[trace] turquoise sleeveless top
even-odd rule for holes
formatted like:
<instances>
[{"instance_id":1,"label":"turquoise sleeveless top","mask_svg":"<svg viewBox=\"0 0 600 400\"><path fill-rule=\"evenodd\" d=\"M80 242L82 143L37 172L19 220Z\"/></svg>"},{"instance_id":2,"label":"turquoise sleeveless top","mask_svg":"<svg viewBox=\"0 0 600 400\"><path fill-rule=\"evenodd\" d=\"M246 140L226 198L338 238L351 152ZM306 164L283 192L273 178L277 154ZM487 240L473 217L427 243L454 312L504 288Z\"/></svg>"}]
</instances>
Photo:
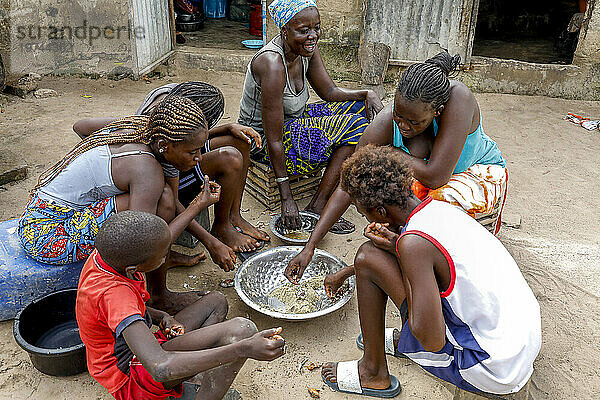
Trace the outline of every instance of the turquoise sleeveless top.
<instances>
[{"instance_id":1,"label":"turquoise sleeveless top","mask_svg":"<svg viewBox=\"0 0 600 400\"><path fill-rule=\"evenodd\" d=\"M492 165L499 165L505 168L506 164L496 143L485 134L482 127L482 119L480 114L480 122L478 128L473 132L468 135L461 154L453 173L455 174L463 172L475 164ZM396 123L392 119L393 131L393 146L398 148L410 154L408 148L404 145L402 136ZM436 119L434 117L433 124L434 136L437 136L438 126Z\"/></svg>"}]
</instances>

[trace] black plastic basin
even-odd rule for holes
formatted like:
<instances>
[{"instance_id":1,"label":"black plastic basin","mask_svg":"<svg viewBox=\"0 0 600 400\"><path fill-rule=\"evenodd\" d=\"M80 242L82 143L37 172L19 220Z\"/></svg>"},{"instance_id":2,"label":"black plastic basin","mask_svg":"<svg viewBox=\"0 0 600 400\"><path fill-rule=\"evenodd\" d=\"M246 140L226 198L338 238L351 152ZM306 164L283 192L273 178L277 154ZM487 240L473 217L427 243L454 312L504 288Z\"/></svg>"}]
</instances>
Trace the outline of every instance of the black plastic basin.
<instances>
[{"instance_id":1,"label":"black plastic basin","mask_svg":"<svg viewBox=\"0 0 600 400\"><path fill-rule=\"evenodd\" d=\"M16 343L28 353L34 367L43 373L55 376L68 376L78 374L86 371L86 363L85 348L80 338L75 313L76 289L65 289L50 294L34 301L17 314L14 322L13 331Z\"/></svg>"}]
</instances>

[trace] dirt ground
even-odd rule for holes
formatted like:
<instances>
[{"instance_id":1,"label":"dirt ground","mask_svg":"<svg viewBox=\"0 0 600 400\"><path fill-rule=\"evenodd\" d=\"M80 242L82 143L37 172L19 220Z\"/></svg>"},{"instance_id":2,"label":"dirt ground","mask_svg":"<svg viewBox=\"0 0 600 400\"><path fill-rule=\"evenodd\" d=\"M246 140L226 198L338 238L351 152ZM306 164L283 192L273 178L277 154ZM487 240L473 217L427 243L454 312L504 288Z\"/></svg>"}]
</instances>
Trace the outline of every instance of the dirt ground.
<instances>
[{"instance_id":1,"label":"dirt ground","mask_svg":"<svg viewBox=\"0 0 600 400\"><path fill-rule=\"evenodd\" d=\"M600 357L600 306L597 289L600 285L600 238L597 225L600 220L600 154L600 133L587 131L561 119L568 111L600 118L600 103L494 94L477 94L487 133L497 141L508 163L510 183L505 215L508 221L522 220L520 228L502 228L501 239L517 261L540 303L542 314L543 346L535 365L532 388L532 399L596 399L600 394L600 379L597 361ZM134 112L149 89L171 81L204 80L221 87L226 97L226 112L222 122L236 121L243 75L233 73L195 72L146 82L44 78L39 87L55 89L60 96L47 99L12 99L0 115L0 157L30 165L30 177L24 181L0 187L0 220L18 217L40 172L53 163L78 141L70 126L78 119L93 116L121 116ZM245 399L270 399L309 398L307 387L322 388L322 399L356 398L332 392L324 387L318 371L300 371L299 366L304 359L314 362L357 359L362 355L354 343L359 330L356 298L336 312L311 321L293 323L271 319L252 310L240 300L233 289L222 289L231 304L229 317L245 316L254 320L261 329L281 325L288 345L287 355L271 363L248 361L233 385ZM26 353L17 346L12 336L12 321L0 322L0 399L76 399L97 400L112 398L87 373L67 378L46 377L33 368ZM445 386L409 361L389 357L390 371L398 377L404 388L398 399L451 399L452 395ZM218 282L231 274L222 271L208 260L195 267L170 271L169 286L172 290L218 289ZM365 221L351 208L345 215L359 226L356 233L346 236L328 235L319 247L351 263L357 248L363 240L361 233ZM249 220L268 222L269 213L249 196L245 196L243 207ZM396 308L389 305L387 326L399 326L400 320Z\"/></svg>"}]
</instances>

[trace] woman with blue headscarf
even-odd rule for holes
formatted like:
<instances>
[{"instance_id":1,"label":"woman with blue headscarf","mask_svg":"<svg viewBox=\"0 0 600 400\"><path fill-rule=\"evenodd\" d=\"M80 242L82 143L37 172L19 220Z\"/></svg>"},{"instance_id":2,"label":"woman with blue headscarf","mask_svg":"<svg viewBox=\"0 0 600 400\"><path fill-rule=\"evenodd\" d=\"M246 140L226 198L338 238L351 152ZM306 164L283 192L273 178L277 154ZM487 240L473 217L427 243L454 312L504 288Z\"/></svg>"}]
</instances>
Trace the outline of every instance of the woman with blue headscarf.
<instances>
[{"instance_id":1,"label":"woman with blue headscarf","mask_svg":"<svg viewBox=\"0 0 600 400\"><path fill-rule=\"evenodd\" d=\"M269 7L269 12L281 32L254 56L248 66L240 108L239 123L256 129L266 140L267 146L253 149L253 157L260 161L270 161L278 184L282 202L281 210L284 226L290 229L298 229L301 225L297 206L292 196L288 176L306 174L326 167L320 186L305 210L320 214L337 185L342 162L353 153L354 148L372 116L384 107L378 97L372 90L353 90L338 88L326 70L318 48L318 41L321 35L321 23L315 0L274 0ZM348 233L353 231L355 226L341 218L330 230L335 233ZM308 104L309 94L308 83L325 103Z\"/></svg>"}]
</instances>

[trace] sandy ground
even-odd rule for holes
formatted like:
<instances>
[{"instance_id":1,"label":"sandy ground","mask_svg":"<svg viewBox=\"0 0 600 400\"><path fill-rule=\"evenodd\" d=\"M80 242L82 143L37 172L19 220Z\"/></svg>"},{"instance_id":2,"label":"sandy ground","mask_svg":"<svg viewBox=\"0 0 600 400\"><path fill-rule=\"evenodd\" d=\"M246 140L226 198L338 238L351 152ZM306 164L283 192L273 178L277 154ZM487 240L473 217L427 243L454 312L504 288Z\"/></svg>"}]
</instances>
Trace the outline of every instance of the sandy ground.
<instances>
[{"instance_id":1,"label":"sandy ground","mask_svg":"<svg viewBox=\"0 0 600 400\"><path fill-rule=\"evenodd\" d=\"M561 119L568 111L600 118L600 103L494 94L478 94L486 132L497 141L507 161L510 172L510 187L505 213L509 220L522 219L520 229L503 228L500 238L516 259L539 301L542 311L543 346L535 365L532 389L532 399L594 399L600 394L600 378L597 372L597 361L600 357L600 304L598 297L600 262L600 237L597 226L600 216L600 170L600 133L587 131ZM18 217L39 173L63 155L78 140L69 127L78 119L91 116L120 116L135 111L142 98L150 89L168 82L196 79L209 81L222 89L228 102L223 123L236 120L243 78L242 74L193 72L150 82L45 78L40 87L55 89L59 94L58 98L12 100L0 116L0 156L30 165L30 176L27 180L0 188L0 220ZM274 320L252 310L240 301L233 289L222 289L230 302L230 317L245 316L254 320L260 328L282 325L289 349L285 356L271 363L248 361L233 385L245 399L268 399L309 398L307 387L322 388L322 399L354 398L331 392L323 386L318 372L299 371L299 365L305 358L313 362L358 359L362 353L354 346L359 327L355 297L339 311L309 322L293 323ZM33 368L26 353L17 346L12 335L12 322L0 322L0 399L111 399L106 391L87 374L66 378L46 377ZM398 399L451 399L452 395L440 382L409 361L389 358L390 371L399 378L404 389ZM231 275L220 270L211 262L205 261L195 267L170 271L169 286L172 290L217 289L219 280ZM358 232L347 236L328 235L319 246L351 263L357 248L363 240L360 233L365 222L352 208L345 215L359 226ZM270 213L246 195L243 207L249 220L267 222ZM397 311L392 304L388 310L388 326L400 325Z\"/></svg>"}]
</instances>

